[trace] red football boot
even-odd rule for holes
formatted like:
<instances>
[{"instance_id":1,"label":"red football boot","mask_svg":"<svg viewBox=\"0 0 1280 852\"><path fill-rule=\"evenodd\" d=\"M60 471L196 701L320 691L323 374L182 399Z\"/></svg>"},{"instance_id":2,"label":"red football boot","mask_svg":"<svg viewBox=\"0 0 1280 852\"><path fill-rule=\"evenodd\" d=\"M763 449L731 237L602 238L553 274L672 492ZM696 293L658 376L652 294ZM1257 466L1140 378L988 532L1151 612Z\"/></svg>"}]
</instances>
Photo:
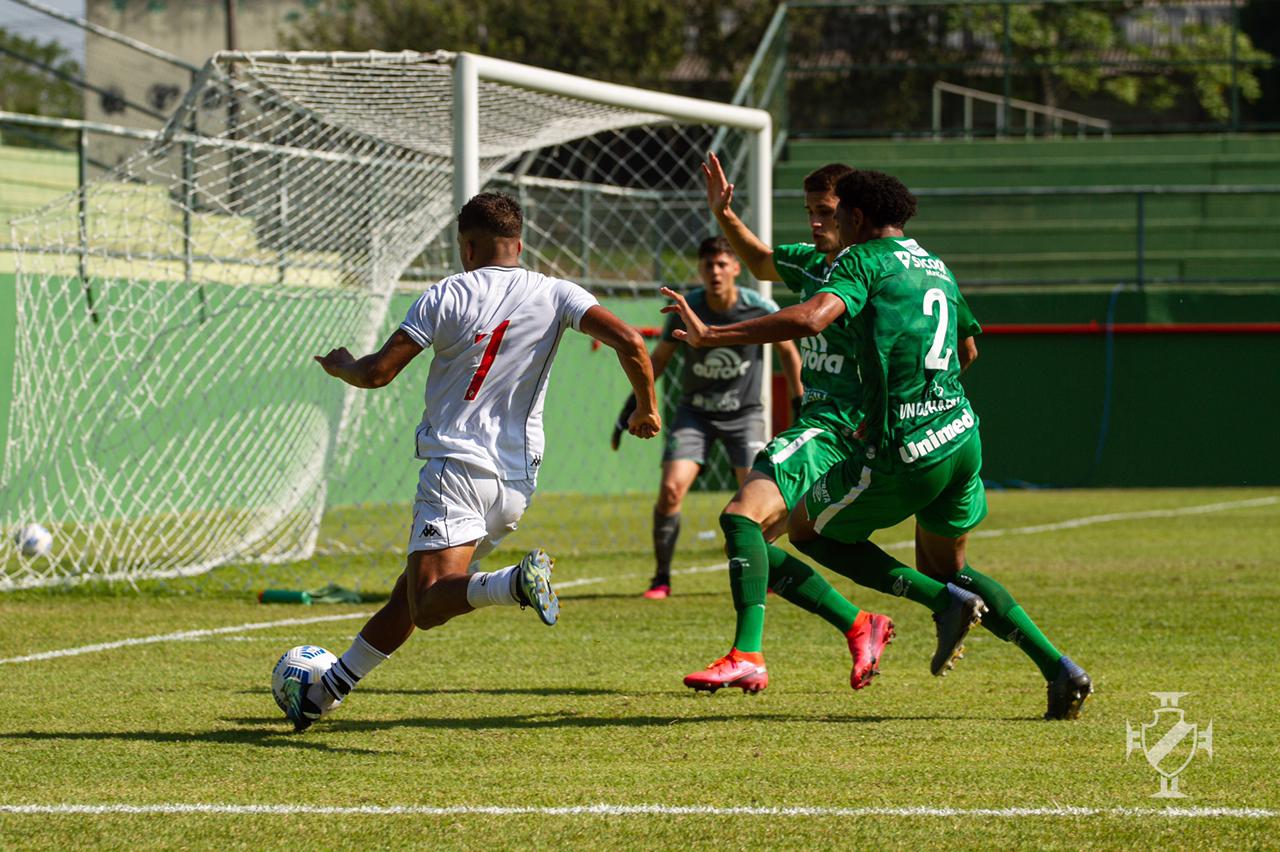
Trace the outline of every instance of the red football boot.
<instances>
[{"instance_id":1,"label":"red football boot","mask_svg":"<svg viewBox=\"0 0 1280 852\"><path fill-rule=\"evenodd\" d=\"M889 617L860 610L851 629L846 634L848 645L853 661L850 682L852 689L857 690L867 687L875 675L879 674L879 659L886 645L892 641L895 635L894 625Z\"/></svg>"},{"instance_id":2,"label":"red football boot","mask_svg":"<svg viewBox=\"0 0 1280 852\"><path fill-rule=\"evenodd\" d=\"M735 648L703 670L693 672L684 678L683 683L694 690L714 692L720 688L728 686L741 688L746 693L758 693L768 686L768 676L762 652L741 652Z\"/></svg>"}]
</instances>

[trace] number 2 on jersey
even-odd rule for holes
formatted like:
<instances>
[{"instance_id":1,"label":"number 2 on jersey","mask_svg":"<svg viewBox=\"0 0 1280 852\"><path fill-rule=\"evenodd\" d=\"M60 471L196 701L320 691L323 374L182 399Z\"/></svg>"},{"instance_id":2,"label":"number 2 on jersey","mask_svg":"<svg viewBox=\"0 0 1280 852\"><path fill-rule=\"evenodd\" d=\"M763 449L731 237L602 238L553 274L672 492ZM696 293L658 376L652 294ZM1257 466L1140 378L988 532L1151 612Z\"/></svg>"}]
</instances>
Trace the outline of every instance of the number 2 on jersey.
<instances>
[{"instance_id":1,"label":"number 2 on jersey","mask_svg":"<svg viewBox=\"0 0 1280 852\"><path fill-rule=\"evenodd\" d=\"M469 385L464 397L465 401L474 401L499 351L505 332L510 324L510 320L505 320L496 327L490 336L490 340L484 351L479 365ZM476 343L482 341L487 333L481 332L476 335Z\"/></svg>"},{"instance_id":2,"label":"number 2 on jersey","mask_svg":"<svg viewBox=\"0 0 1280 852\"><path fill-rule=\"evenodd\" d=\"M949 346L944 354L942 350L946 339L948 325L949 309L948 301L943 290L936 288L931 288L926 292L923 303L923 313L927 316L933 316L934 312L933 307L936 303L939 309L938 323L931 346L925 357L924 364L926 369L933 370L946 370L953 351Z\"/></svg>"}]
</instances>

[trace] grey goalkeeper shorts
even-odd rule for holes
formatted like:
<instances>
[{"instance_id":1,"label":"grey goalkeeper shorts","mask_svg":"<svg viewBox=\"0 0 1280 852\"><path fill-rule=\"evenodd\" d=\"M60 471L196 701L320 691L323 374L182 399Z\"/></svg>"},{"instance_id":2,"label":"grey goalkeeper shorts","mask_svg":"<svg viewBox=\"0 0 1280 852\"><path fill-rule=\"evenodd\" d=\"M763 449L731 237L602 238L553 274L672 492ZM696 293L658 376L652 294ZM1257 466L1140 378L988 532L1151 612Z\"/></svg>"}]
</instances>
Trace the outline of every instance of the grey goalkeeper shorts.
<instances>
[{"instance_id":1,"label":"grey goalkeeper shorts","mask_svg":"<svg viewBox=\"0 0 1280 852\"><path fill-rule=\"evenodd\" d=\"M682 405L676 411L673 423L668 432L662 461L689 460L701 465L706 463L713 443L717 440L722 442L731 465L736 468L749 468L758 452L766 445L767 432L763 408L755 408L727 417L710 417L694 408Z\"/></svg>"}]
</instances>

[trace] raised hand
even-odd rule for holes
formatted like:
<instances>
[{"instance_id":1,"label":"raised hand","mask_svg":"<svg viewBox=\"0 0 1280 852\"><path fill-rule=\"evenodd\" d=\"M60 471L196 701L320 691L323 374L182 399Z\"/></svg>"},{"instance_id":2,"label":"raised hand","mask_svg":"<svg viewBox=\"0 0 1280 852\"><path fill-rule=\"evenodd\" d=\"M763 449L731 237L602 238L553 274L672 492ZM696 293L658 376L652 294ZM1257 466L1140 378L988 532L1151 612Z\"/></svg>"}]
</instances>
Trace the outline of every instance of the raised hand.
<instances>
[{"instance_id":1,"label":"raised hand","mask_svg":"<svg viewBox=\"0 0 1280 852\"><path fill-rule=\"evenodd\" d=\"M672 300L673 304L665 306L660 311L665 314L677 313L686 328L673 330L673 336L677 339L681 340L696 348L707 345L706 340L708 327L693 311L684 297L679 293L667 287L662 287L660 291L663 295Z\"/></svg>"},{"instance_id":2,"label":"raised hand","mask_svg":"<svg viewBox=\"0 0 1280 852\"><path fill-rule=\"evenodd\" d=\"M706 183L707 201L712 213L718 217L723 215L729 211L733 196L734 185L729 183L720 162L714 152L708 152L707 161L701 164L702 169Z\"/></svg>"}]
</instances>

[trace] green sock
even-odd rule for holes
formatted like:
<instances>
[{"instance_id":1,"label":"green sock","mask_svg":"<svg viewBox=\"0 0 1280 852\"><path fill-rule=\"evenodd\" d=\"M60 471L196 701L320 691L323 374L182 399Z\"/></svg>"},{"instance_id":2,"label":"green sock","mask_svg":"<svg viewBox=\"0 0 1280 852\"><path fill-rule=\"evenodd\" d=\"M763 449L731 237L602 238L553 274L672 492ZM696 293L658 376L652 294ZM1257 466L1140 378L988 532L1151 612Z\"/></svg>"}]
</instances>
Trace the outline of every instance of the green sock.
<instances>
[{"instance_id":1,"label":"green sock","mask_svg":"<svg viewBox=\"0 0 1280 852\"><path fill-rule=\"evenodd\" d=\"M945 584L931 578L897 561L869 541L845 543L822 537L803 542L791 541L797 548L823 565L863 586L891 595L904 596L913 601L924 605L937 614L950 606L950 595Z\"/></svg>"},{"instance_id":2,"label":"green sock","mask_svg":"<svg viewBox=\"0 0 1280 852\"><path fill-rule=\"evenodd\" d=\"M782 598L822 617L843 634L850 630L859 612L858 608L837 592L824 577L807 564L778 547L766 545L769 564L769 587Z\"/></svg>"},{"instance_id":3,"label":"green sock","mask_svg":"<svg viewBox=\"0 0 1280 852\"><path fill-rule=\"evenodd\" d=\"M957 584L981 596L988 606L988 612L983 616L982 624L998 637L1019 647L1038 667L1046 680L1052 680L1057 676L1062 655L1040 630L1006 589L994 579L977 571L967 564L955 580Z\"/></svg>"},{"instance_id":4,"label":"green sock","mask_svg":"<svg viewBox=\"0 0 1280 852\"><path fill-rule=\"evenodd\" d=\"M734 514L725 513L720 516L720 524L726 537L726 551L729 557L729 580L737 617L734 643L733 647L744 652L761 652L769 569L767 547L762 531L757 523L746 517Z\"/></svg>"}]
</instances>

